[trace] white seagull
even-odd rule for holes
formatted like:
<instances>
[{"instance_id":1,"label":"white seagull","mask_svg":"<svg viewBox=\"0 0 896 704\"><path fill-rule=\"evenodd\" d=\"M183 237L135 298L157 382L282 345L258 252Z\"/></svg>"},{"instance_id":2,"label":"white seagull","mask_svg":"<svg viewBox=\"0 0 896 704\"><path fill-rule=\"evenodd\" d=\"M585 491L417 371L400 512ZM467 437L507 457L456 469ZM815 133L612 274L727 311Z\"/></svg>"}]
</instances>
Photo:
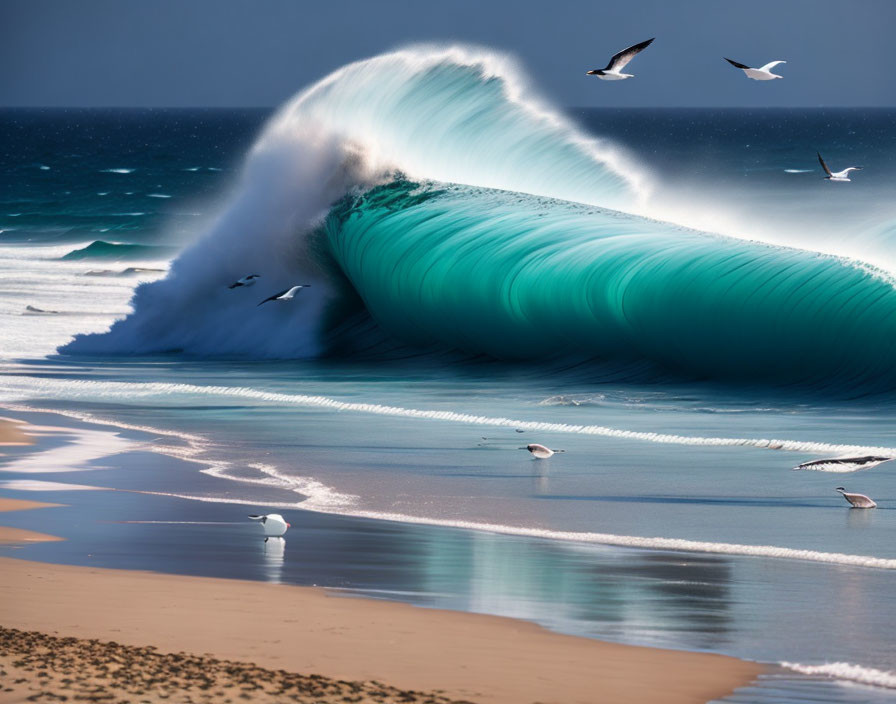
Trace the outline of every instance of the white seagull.
<instances>
[{"instance_id":1,"label":"white seagull","mask_svg":"<svg viewBox=\"0 0 896 704\"><path fill-rule=\"evenodd\" d=\"M884 462L892 461L895 457L878 455L867 455L865 456L829 458L810 461L799 464L794 469L800 470L803 469L831 469L846 468L842 470L847 472L862 469L868 469Z\"/></svg>"},{"instance_id":2,"label":"white seagull","mask_svg":"<svg viewBox=\"0 0 896 704\"><path fill-rule=\"evenodd\" d=\"M251 274L240 279L228 286L229 289L232 289L240 287L246 287L254 285L256 283L256 279L260 278L260 275L255 274Z\"/></svg>"},{"instance_id":3,"label":"white seagull","mask_svg":"<svg viewBox=\"0 0 896 704\"><path fill-rule=\"evenodd\" d=\"M262 525L266 537L279 537L284 535L290 526L280 514L259 515L253 514L248 516L252 520L260 521Z\"/></svg>"},{"instance_id":4,"label":"white seagull","mask_svg":"<svg viewBox=\"0 0 896 704\"><path fill-rule=\"evenodd\" d=\"M826 164L820 154L817 151L818 160L826 174L825 180L828 180L840 182L848 182L851 180L848 176L850 171L857 170L862 170L863 167L850 167L838 172L832 172Z\"/></svg>"},{"instance_id":5,"label":"white seagull","mask_svg":"<svg viewBox=\"0 0 896 704\"><path fill-rule=\"evenodd\" d=\"M594 69L586 72L586 75L595 75L602 80L623 80L633 77L633 74L621 73L622 69L640 52L652 43L655 38L651 38L621 51L612 57L608 65L603 69Z\"/></svg>"},{"instance_id":6,"label":"white seagull","mask_svg":"<svg viewBox=\"0 0 896 704\"><path fill-rule=\"evenodd\" d=\"M843 487L837 487L836 490L855 508L860 508L867 509L874 508L878 505L866 495L855 493L847 493Z\"/></svg>"},{"instance_id":7,"label":"white seagull","mask_svg":"<svg viewBox=\"0 0 896 704\"><path fill-rule=\"evenodd\" d=\"M537 459L545 459L550 458L553 454L565 452L565 450L552 450L542 444L532 443L524 447L518 448L527 450Z\"/></svg>"},{"instance_id":8,"label":"white seagull","mask_svg":"<svg viewBox=\"0 0 896 704\"><path fill-rule=\"evenodd\" d=\"M759 68L752 68L743 64L739 63L727 58L724 59L737 68L743 70L746 76L754 80L764 81L783 78L783 76L771 73L771 69L778 65L787 62L781 60L773 61Z\"/></svg>"},{"instance_id":9,"label":"white seagull","mask_svg":"<svg viewBox=\"0 0 896 704\"><path fill-rule=\"evenodd\" d=\"M287 301L292 300L301 289L310 287L310 285L297 285L277 293L265 299L258 304L259 306L267 302L276 300L281 301Z\"/></svg>"}]
</instances>

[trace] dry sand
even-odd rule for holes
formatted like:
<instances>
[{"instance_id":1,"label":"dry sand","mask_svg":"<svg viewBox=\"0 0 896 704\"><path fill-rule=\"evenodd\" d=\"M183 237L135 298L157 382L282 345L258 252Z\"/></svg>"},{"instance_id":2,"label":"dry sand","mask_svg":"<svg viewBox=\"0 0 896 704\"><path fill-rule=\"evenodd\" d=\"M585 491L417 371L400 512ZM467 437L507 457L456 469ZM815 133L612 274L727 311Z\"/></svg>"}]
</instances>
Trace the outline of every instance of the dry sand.
<instances>
[{"instance_id":1,"label":"dry sand","mask_svg":"<svg viewBox=\"0 0 896 704\"><path fill-rule=\"evenodd\" d=\"M73 696L60 686L76 686L69 670L114 701L200 701L202 695L224 688L233 692L234 700L267 701L288 684L291 689L280 697L305 702L443 701L431 695L407 695L408 691L440 693L449 699L498 704L665 703L705 702L751 682L761 671L761 666L729 657L618 645L556 634L531 624L506 618L424 609L397 603L334 596L321 589L251 582L43 564L0 557L0 624L6 627L81 639L94 639L156 650L102 650L92 653L83 642L69 643L66 657L59 661L60 646L44 641L20 666L15 644L38 636L6 633L0 667L9 673L1 678L13 692L0 692L0 702L13 702L46 690L45 702L56 695ZM189 674L191 690L169 687L176 671ZM321 697L302 692L312 675L320 675ZM153 679L139 696L123 688L132 676L143 683ZM161 661L156 658L173 653L203 654L205 661L182 655L178 659ZM210 682L194 679L206 671Z\"/></svg>"},{"instance_id":2,"label":"dry sand","mask_svg":"<svg viewBox=\"0 0 896 704\"><path fill-rule=\"evenodd\" d=\"M0 417L0 446L25 445L33 444L33 438L27 434L27 423L7 418Z\"/></svg>"}]
</instances>

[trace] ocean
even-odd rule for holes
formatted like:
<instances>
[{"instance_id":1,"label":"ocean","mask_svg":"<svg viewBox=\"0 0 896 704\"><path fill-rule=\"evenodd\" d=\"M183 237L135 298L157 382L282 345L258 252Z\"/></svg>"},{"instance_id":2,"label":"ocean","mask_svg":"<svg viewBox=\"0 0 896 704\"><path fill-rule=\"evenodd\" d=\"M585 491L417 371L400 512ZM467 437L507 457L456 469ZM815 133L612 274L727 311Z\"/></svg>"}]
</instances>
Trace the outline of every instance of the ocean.
<instances>
[{"instance_id":1,"label":"ocean","mask_svg":"<svg viewBox=\"0 0 896 704\"><path fill-rule=\"evenodd\" d=\"M0 458L0 488L73 505L48 518L68 541L27 547L36 559L332 586L365 595L528 619L565 632L623 642L724 653L789 666L729 701L887 701L893 699L896 495L891 464L840 463L795 470L800 463L830 457L895 456L896 239L896 110L642 110L556 108L538 97L515 67L488 52L448 49L385 54L329 76L275 110L0 110L0 402L51 426L49 409L69 415L81 454L25 461L24 449ZM293 525L284 544L264 545L243 514L264 509L282 512ZM836 170L858 164L850 183L825 182L816 151ZM874 511L849 509L837 486L875 498ZM533 441L564 451L536 461L522 448ZM260 301L295 284L310 284L291 301ZM122 490L72 494L72 484ZM252 287L227 287L249 273L260 277Z\"/></svg>"}]
</instances>

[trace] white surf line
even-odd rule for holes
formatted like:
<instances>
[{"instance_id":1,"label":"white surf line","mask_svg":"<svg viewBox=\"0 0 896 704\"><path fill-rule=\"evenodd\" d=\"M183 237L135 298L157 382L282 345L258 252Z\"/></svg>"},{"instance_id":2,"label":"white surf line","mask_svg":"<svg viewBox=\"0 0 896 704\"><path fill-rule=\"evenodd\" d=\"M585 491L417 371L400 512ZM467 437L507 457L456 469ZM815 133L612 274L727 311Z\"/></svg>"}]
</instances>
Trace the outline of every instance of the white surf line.
<instances>
[{"instance_id":1,"label":"white surf line","mask_svg":"<svg viewBox=\"0 0 896 704\"><path fill-rule=\"evenodd\" d=\"M0 466L0 472L28 474L36 473L40 474L70 472L98 469L105 469L99 466L88 466L94 461L125 452L134 448L134 443L110 431L90 430L75 428L35 425L31 425L27 427L31 434L41 437L64 437L69 440L61 446L32 452Z\"/></svg>"},{"instance_id":2,"label":"white surf line","mask_svg":"<svg viewBox=\"0 0 896 704\"><path fill-rule=\"evenodd\" d=\"M212 503L225 503L239 505L262 505L350 517L461 529L497 534L648 550L784 559L857 567L896 570L896 559L809 550L767 545L753 545L709 542L675 538L630 536L613 534L554 530L485 523L473 521L430 518L397 513L381 512L349 508L343 503L340 507L327 505L327 498L334 494L340 497L349 496L341 494L310 477L291 477L295 486L292 490L308 496L308 500L293 503L256 501L226 497L211 497L152 491L135 492ZM250 483L266 483L265 480L232 478Z\"/></svg>"},{"instance_id":3,"label":"white surf line","mask_svg":"<svg viewBox=\"0 0 896 704\"><path fill-rule=\"evenodd\" d=\"M888 688L896 688L896 675L891 671L885 671L844 662L836 662L819 665L806 665L798 663L780 662L781 666L799 673L812 676L824 676L839 680L846 680L863 684Z\"/></svg>"},{"instance_id":4,"label":"white surf line","mask_svg":"<svg viewBox=\"0 0 896 704\"><path fill-rule=\"evenodd\" d=\"M192 455L188 460L207 467L201 472L219 478L289 490L306 497L304 501L290 502L273 502L224 497L214 497L145 490L114 490L207 502L294 509L334 515L472 530L483 532L650 550L703 553L798 560L840 565L884 569L896 569L896 559L763 545L720 543L675 538L631 536L601 533L549 530L471 521L429 518L397 513L371 511L353 508L359 497L340 492L312 477L285 475L272 465L255 463L247 465L267 476L260 478L234 476L226 471L233 463L205 460ZM146 426L128 426L142 431L191 438L200 453L213 444L200 436L160 430ZM115 426L117 422L82 413L65 411L62 415L69 414L87 422ZM19 407L15 410L36 411L28 407ZM39 409L43 412L56 413L51 410Z\"/></svg>"},{"instance_id":5,"label":"white surf line","mask_svg":"<svg viewBox=\"0 0 896 704\"><path fill-rule=\"evenodd\" d=\"M665 444L711 447L742 447L812 453L890 454L896 456L896 448L780 439L707 437L627 430L597 425L582 425L513 419L447 411L408 408L371 403L347 402L324 396L270 392L245 387L207 386L158 382L99 382L87 380L53 381L53 387L80 395L94 395L98 392L110 392L130 399L138 395L149 396L188 394L232 397L285 405L322 408L338 411L410 418L538 431L610 437ZM28 388L31 393L41 387Z\"/></svg>"},{"instance_id":6,"label":"white surf line","mask_svg":"<svg viewBox=\"0 0 896 704\"><path fill-rule=\"evenodd\" d=\"M109 490L105 487L101 487L86 485L61 483L57 482L39 480L21 479L14 479L12 480L0 480L0 488L9 490L22 491L67 491L90 490Z\"/></svg>"}]
</instances>

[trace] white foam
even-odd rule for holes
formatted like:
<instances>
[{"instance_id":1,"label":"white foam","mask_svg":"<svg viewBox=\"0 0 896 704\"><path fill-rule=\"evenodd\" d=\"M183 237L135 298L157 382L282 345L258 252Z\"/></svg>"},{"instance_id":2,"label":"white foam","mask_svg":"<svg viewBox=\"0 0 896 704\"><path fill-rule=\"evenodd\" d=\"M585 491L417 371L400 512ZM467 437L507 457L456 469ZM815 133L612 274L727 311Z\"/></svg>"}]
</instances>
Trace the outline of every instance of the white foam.
<instances>
[{"instance_id":1,"label":"white foam","mask_svg":"<svg viewBox=\"0 0 896 704\"><path fill-rule=\"evenodd\" d=\"M0 471L23 474L43 474L81 471L87 469L102 469L102 467L91 464L99 459L133 449L131 442L111 432L84 429L48 426L32 425L28 428L29 433L42 437L64 437L67 441L64 445L26 454L0 466Z\"/></svg>"},{"instance_id":2,"label":"white foam","mask_svg":"<svg viewBox=\"0 0 896 704\"><path fill-rule=\"evenodd\" d=\"M110 169L105 169L101 171L104 173L129 174L134 172L137 169L131 168L114 168Z\"/></svg>"},{"instance_id":3,"label":"white foam","mask_svg":"<svg viewBox=\"0 0 896 704\"><path fill-rule=\"evenodd\" d=\"M307 497L303 502L271 502L229 497L215 497L168 492L140 491L135 493L166 496L204 502L300 509L324 513L407 523L449 527L503 534L640 549L706 553L799 560L839 565L883 569L896 569L896 559L828 552L768 545L754 545L701 541L677 538L630 536L604 533L554 530L471 521L430 518L399 513L371 511L358 508L358 497L338 491L313 477L287 475L271 465L258 463L247 465L265 476L251 477L234 474L230 462L206 462L197 456L211 444L198 436L108 421L81 413L62 410L64 414L88 421L189 439L190 450L182 459L208 465L203 473L224 479L285 489Z\"/></svg>"},{"instance_id":4,"label":"white foam","mask_svg":"<svg viewBox=\"0 0 896 704\"><path fill-rule=\"evenodd\" d=\"M87 380L51 380L28 378L27 385L15 386L21 382L14 377L2 377L0 381L0 400L16 398L16 394L31 396L53 396L127 399L181 395L203 395L232 397L285 405L322 408L344 412L350 412L525 430L610 437L662 444L710 447L739 447L825 454L865 454L896 455L896 448L786 439L758 438L707 437L621 429L597 425L582 425L486 416L447 410L416 409L373 403L347 402L324 396L271 392L246 387L210 386L156 382L141 383L123 382L102 382Z\"/></svg>"},{"instance_id":5,"label":"white foam","mask_svg":"<svg viewBox=\"0 0 896 704\"><path fill-rule=\"evenodd\" d=\"M166 199L170 198L173 196L167 194L155 193L150 193L147 197Z\"/></svg>"},{"instance_id":6,"label":"white foam","mask_svg":"<svg viewBox=\"0 0 896 704\"><path fill-rule=\"evenodd\" d=\"M4 480L0 481L0 487L7 490L26 491L67 491L90 490L103 490L104 487L63 483L39 480L21 479L14 480Z\"/></svg>"},{"instance_id":7,"label":"white foam","mask_svg":"<svg viewBox=\"0 0 896 704\"><path fill-rule=\"evenodd\" d=\"M804 674L814 676L824 676L869 685L888 688L896 688L896 675L891 671L885 671L844 662L835 662L818 665L807 665L789 662L781 662L782 667Z\"/></svg>"}]
</instances>

